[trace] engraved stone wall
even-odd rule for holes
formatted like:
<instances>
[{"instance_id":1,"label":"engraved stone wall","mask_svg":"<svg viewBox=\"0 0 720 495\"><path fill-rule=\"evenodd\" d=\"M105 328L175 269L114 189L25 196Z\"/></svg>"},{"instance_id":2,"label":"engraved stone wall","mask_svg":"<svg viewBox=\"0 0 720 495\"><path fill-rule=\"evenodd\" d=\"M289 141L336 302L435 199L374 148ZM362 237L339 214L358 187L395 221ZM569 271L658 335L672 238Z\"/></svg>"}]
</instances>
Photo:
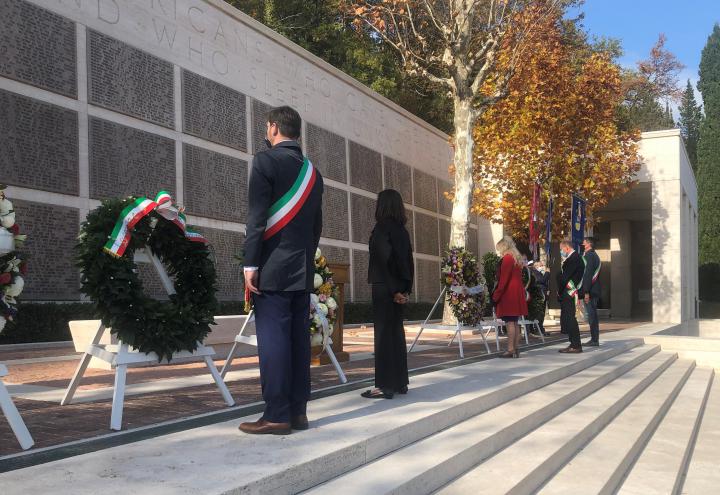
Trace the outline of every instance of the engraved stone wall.
<instances>
[{"instance_id":1,"label":"engraved stone wall","mask_svg":"<svg viewBox=\"0 0 720 495\"><path fill-rule=\"evenodd\" d=\"M183 131L202 138L243 151L247 151L247 134L246 101L245 95L237 91L188 71L183 70L182 75L183 115Z\"/></svg>"},{"instance_id":2,"label":"engraved stone wall","mask_svg":"<svg viewBox=\"0 0 720 495\"><path fill-rule=\"evenodd\" d=\"M414 195L415 205L434 212L437 211L437 196L436 177L416 169L413 170L414 184Z\"/></svg>"},{"instance_id":3,"label":"engraved stone wall","mask_svg":"<svg viewBox=\"0 0 720 495\"><path fill-rule=\"evenodd\" d=\"M382 174L381 155L377 152L354 142L350 140L349 145L350 185L375 193L382 191Z\"/></svg>"},{"instance_id":4,"label":"engraved stone wall","mask_svg":"<svg viewBox=\"0 0 720 495\"><path fill-rule=\"evenodd\" d=\"M78 149L78 117L76 112L12 93L0 90L0 179L5 183L20 186L67 194L77 195L79 191Z\"/></svg>"},{"instance_id":5,"label":"engraved stone wall","mask_svg":"<svg viewBox=\"0 0 720 495\"><path fill-rule=\"evenodd\" d=\"M386 156L384 158L384 168L385 188L397 190L401 195L405 203L412 204L412 172L409 166Z\"/></svg>"},{"instance_id":6,"label":"engraved stone wall","mask_svg":"<svg viewBox=\"0 0 720 495\"><path fill-rule=\"evenodd\" d=\"M267 113L273 108L271 106L257 100L252 100L252 153L254 154L267 149L264 140L266 136Z\"/></svg>"},{"instance_id":7,"label":"engraved stone wall","mask_svg":"<svg viewBox=\"0 0 720 495\"><path fill-rule=\"evenodd\" d=\"M174 128L174 76L172 64L95 31L88 30L88 41L89 72L88 77L88 98L91 103L133 116L170 128Z\"/></svg>"},{"instance_id":8,"label":"engraved stone wall","mask_svg":"<svg viewBox=\"0 0 720 495\"><path fill-rule=\"evenodd\" d=\"M353 302L370 302L372 297L371 286L368 282L369 253L366 251L353 250Z\"/></svg>"},{"instance_id":9,"label":"engraved stone wall","mask_svg":"<svg viewBox=\"0 0 720 495\"><path fill-rule=\"evenodd\" d=\"M411 244L413 248L413 251L415 251L414 228L414 219L412 211L406 209L407 218L407 222L405 226L408 232Z\"/></svg>"},{"instance_id":10,"label":"engraved stone wall","mask_svg":"<svg viewBox=\"0 0 720 495\"><path fill-rule=\"evenodd\" d=\"M22 300L79 300L79 273L74 264L75 247L79 230L79 210L72 208L13 199L17 219L23 234L27 234L28 238L22 250L29 259L28 272L25 276L25 288L22 295Z\"/></svg>"},{"instance_id":11,"label":"engraved stone wall","mask_svg":"<svg viewBox=\"0 0 720 495\"><path fill-rule=\"evenodd\" d=\"M352 222L352 241L359 243L368 244L370 235L375 224L375 215L376 201L367 197L354 194L351 194Z\"/></svg>"},{"instance_id":12,"label":"engraved stone wall","mask_svg":"<svg viewBox=\"0 0 720 495\"><path fill-rule=\"evenodd\" d=\"M440 262L421 259L416 259L416 290L419 302L434 302L440 294Z\"/></svg>"},{"instance_id":13,"label":"engraved stone wall","mask_svg":"<svg viewBox=\"0 0 720 495\"><path fill-rule=\"evenodd\" d=\"M90 116L89 133L90 196L96 199L132 195L142 195L154 197L157 192L163 189L173 194L175 190L175 147L174 140Z\"/></svg>"},{"instance_id":14,"label":"engraved stone wall","mask_svg":"<svg viewBox=\"0 0 720 495\"><path fill-rule=\"evenodd\" d=\"M76 33L74 23L56 14L22 0L1 0L0 5L0 74L16 80L24 82L74 98L77 97Z\"/></svg>"},{"instance_id":15,"label":"engraved stone wall","mask_svg":"<svg viewBox=\"0 0 720 495\"><path fill-rule=\"evenodd\" d=\"M241 253L243 248L245 237L243 233L202 227L194 227L194 230L198 231L209 241L215 260L217 276L217 285L218 289L217 296L218 300L231 300L238 301L243 299L243 282L242 267L235 261L234 256Z\"/></svg>"},{"instance_id":16,"label":"engraved stone wall","mask_svg":"<svg viewBox=\"0 0 720 495\"><path fill-rule=\"evenodd\" d=\"M441 219L439 220L440 236L440 256L444 256L449 247L450 234L451 226L450 222L446 220Z\"/></svg>"},{"instance_id":17,"label":"engraved stone wall","mask_svg":"<svg viewBox=\"0 0 720 495\"><path fill-rule=\"evenodd\" d=\"M347 197L348 193L346 191L325 185L322 201L323 224L322 235L324 237L342 240L349 240L348 205Z\"/></svg>"},{"instance_id":18,"label":"engraved stone wall","mask_svg":"<svg viewBox=\"0 0 720 495\"><path fill-rule=\"evenodd\" d=\"M438 212L444 215L450 216L452 213L452 203L449 199L445 198L444 192L453 192L453 186L450 182L446 181L438 180Z\"/></svg>"},{"instance_id":19,"label":"engraved stone wall","mask_svg":"<svg viewBox=\"0 0 720 495\"><path fill-rule=\"evenodd\" d=\"M307 153L308 157L313 164L321 173L324 177L347 184L346 153L345 139L343 137L307 122L306 129Z\"/></svg>"},{"instance_id":20,"label":"engraved stone wall","mask_svg":"<svg viewBox=\"0 0 720 495\"><path fill-rule=\"evenodd\" d=\"M343 263L350 264L350 254L349 249L335 246L321 245L319 247L322 253L326 258L329 263ZM346 288L346 297L350 298L349 297L349 288Z\"/></svg>"},{"instance_id":21,"label":"engraved stone wall","mask_svg":"<svg viewBox=\"0 0 720 495\"><path fill-rule=\"evenodd\" d=\"M415 250L420 253L437 256L439 251L438 244L438 218L416 212L415 212L416 243Z\"/></svg>"},{"instance_id":22,"label":"engraved stone wall","mask_svg":"<svg viewBox=\"0 0 720 495\"><path fill-rule=\"evenodd\" d=\"M240 159L187 144L183 144L184 182L184 195L187 212L194 215L243 223L246 217L248 208L247 199L248 163Z\"/></svg>"},{"instance_id":23,"label":"engraved stone wall","mask_svg":"<svg viewBox=\"0 0 720 495\"><path fill-rule=\"evenodd\" d=\"M158 300L168 300L169 298L154 267L148 262L138 262L136 265L138 275L143 285L143 292L146 297ZM170 280L174 280L172 276Z\"/></svg>"},{"instance_id":24,"label":"engraved stone wall","mask_svg":"<svg viewBox=\"0 0 720 495\"><path fill-rule=\"evenodd\" d=\"M467 245L468 250L479 258L486 253L479 253L478 251L479 247L478 240L479 233L477 228L470 227L468 230Z\"/></svg>"}]
</instances>

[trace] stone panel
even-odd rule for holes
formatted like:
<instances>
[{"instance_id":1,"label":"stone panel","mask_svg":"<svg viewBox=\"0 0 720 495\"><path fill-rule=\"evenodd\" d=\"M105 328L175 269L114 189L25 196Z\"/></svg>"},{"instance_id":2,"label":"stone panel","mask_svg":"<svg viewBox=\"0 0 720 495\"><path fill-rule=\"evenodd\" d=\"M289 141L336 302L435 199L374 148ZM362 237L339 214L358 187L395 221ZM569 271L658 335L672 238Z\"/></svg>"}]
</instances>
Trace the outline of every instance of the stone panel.
<instances>
[{"instance_id":1,"label":"stone panel","mask_svg":"<svg viewBox=\"0 0 720 495\"><path fill-rule=\"evenodd\" d=\"M414 192L414 204L420 207L434 212L437 211L437 194L436 177L416 169L413 170Z\"/></svg>"},{"instance_id":2,"label":"stone panel","mask_svg":"<svg viewBox=\"0 0 720 495\"><path fill-rule=\"evenodd\" d=\"M321 245L320 246L321 251L328 261L330 263L343 263L350 264L350 254L349 249L335 246Z\"/></svg>"},{"instance_id":3,"label":"stone panel","mask_svg":"<svg viewBox=\"0 0 720 495\"><path fill-rule=\"evenodd\" d=\"M384 158L384 172L385 188L397 190L401 195L405 203L412 204L412 174L411 167L386 156Z\"/></svg>"},{"instance_id":4,"label":"stone panel","mask_svg":"<svg viewBox=\"0 0 720 495\"><path fill-rule=\"evenodd\" d=\"M449 247L450 234L451 226L450 222L446 220L441 219L439 220L440 238L440 256L444 256Z\"/></svg>"},{"instance_id":5,"label":"stone panel","mask_svg":"<svg viewBox=\"0 0 720 495\"><path fill-rule=\"evenodd\" d=\"M242 266L235 260L234 256L242 253L245 237L243 233L202 227L193 227L199 232L210 242L211 252L214 257L217 276L217 299L225 301L241 301L243 297L243 281Z\"/></svg>"},{"instance_id":6,"label":"stone panel","mask_svg":"<svg viewBox=\"0 0 720 495\"><path fill-rule=\"evenodd\" d=\"M183 144L183 154L184 200L188 213L199 216L242 223L246 218L248 206L247 200L248 163L240 159L187 144Z\"/></svg>"},{"instance_id":7,"label":"stone panel","mask_svg":"<svg viewBox=\"0 0 720 495\"><path fill-rule=\"evenodd\" d=\"M372 297L371 286L368 282L369 253L366 251L353 250L353 264L352 268L353 272L353 302L370 302Z\"/></svg>"},{"instance_id":8,"label":"stone panel","mask_svg":"<svg viewBox=\"0 0 720 495\"><path fill-rule=\"evenodd\" d=\"M12 93L0 90L0 178L4 183L48 191L74 195L79 194L78 143L78 117L76 112Z\"/></svg>"},{"instance_id":9,"label":"stone panel","mask_svg":"<svg viewBox=\"0 0 720 495\"><path fill-rule=\"evenodd\" d=\"M267 149L264 140L266 133L267 114L273 107L257 100L252 100L252 153L254 154Z\"/></svg>"},{"instance_id":10,"label":"stone panel","mask_svg":"<svg viewBox=\"0 0 720 495\"><path fill-rule=\"evenodd\" d=\"M348 207L347 192L342 190L325 185L322 202L323 214L323 225L322 236L324 237L342 240L349 240Z\"/></svg>"},{"instance_id":11,"label":"stone panel","mask_svg":"<svg viewBox=\"0 0 720 495\"><path fill-rule=\"evenodd\" d=\"M485 253L479 253L478 250L479 246L478 243L478 239L479 233L477 228L470 227L468 230L467 247L471 253L475 254L479 258Z\"/></svg>"},{"instance_id":12,"label":"stone panel","mask_svg":"<svg viewBox=\"0 0 720 495\"><path fill-rule=\"evenodd\" d=\"M170 128L174 128L174 80L173 65L169 62L155 57L119 41L94 31L88 30L88 43L89 70L88 79L88 97L90 103L143 119Z\"/></svg>"},{"instance_id":13,"label":"stone panel","mask_svg":"<svg viewBox=\"0 0 720 495\"><path fill-rule=\"evenodd\" d=\"M182 71L183 117L183 131L196 136L243 151L247 151L247 134L246 101L245 95L237 91L188 71Z\"/></svg>"},{"instance_id":14,"label":"stone panel","mask_svg":"<svg viewBox=\"0 0 720 495\"><path fill-rule=\"evenodd\" d=\"M146 297L158 300L168 300L169 298L156 271L150 262L143 262L141 263L136 263L137 271L139 278L143 285L143 292ZM170 280L174 280L172 276Z\"/></svg>"},{"instance_id":15,"label":"stone panel","mask_svg":"<svg viewBox=\"0 0 720 495\"><path fill-rule=\"evenodd\" d=\"M77 92L76 32L74 23L56 14L22 0L3 0L0 4L0 75L37 86L57 93L76 98Z\"/></svg>"},{"instance_id":16,"label":"stone panel","mask_svg":"<svg viewBox=\"0 0 720 495\"><path fill-rule=\"evenodd\" d=\"M21 300L78 300L80 296L80 285L79 272L74 263L75 247L79 231L79 210L74 208L43 204L11 198L15 208L17 221L23 234L27 234L28 238L22 250L28 258L28 272L25 276L25 288L21 296Z\"/></svg>"},{"instance_id":17,"label":"stone panel","mask_svg":"<svg viewBox=\"0 0 720 495\"><path fill-rule=\"evenodd\" d=\"M321 173L324 177L347 184L346 152L345 139L341 136L321 128L309 122L306 127L307 154L312 163Z\"/></svg>"},{"instance_id":18,"label":"stone panel","mask_svg":"<svg viewBox=\"0 0 720 495\"><path fill-rule=\"evenodd\" d=\"M382 174L381 155L377 152L354 142L349 141L350 185L375 193L382 191Z\"/></svg>"},{"instance_id":19,"label":"stone panel","mask_svg":"<svg viewBox=\"0 0 720 495\"><path fill-rule=\"evenodd\" d=\"M444 192L453 192L453 186L450 182L446 181L438 180L438 212L444 215L450 216L452 213L452 203L449 199L445 198Z\"/></svg>"},{"instance_id":20,"label":"stone panel","mask_svg":"<svg viewBox=\"0 0 720 495\"><path fill-rule=\"evenodd\" d=\"M413 247L413 252L415 243L414 238L414 218L411 210L406 210L407 218L407 222L405 226L408 232L410 239L411 244Z\"/></svg>"},{"instance_id":21,"label":"stone panel","mask_svg":"<svg viewBox=\"0 0 720 495\"><path fill-rule=\"evenodd\" d=\"M434 302L439 295L441 290L440 283L440 262L421 259L416 259L416 286L415 291L418 293L418 302Z\"/></svg>"},{"instance_id":22,"label":"stone panel","mask_svg":"<svg viewBox=\"0 0 720 495\"><path fill-rule=\"evenodd\" d=\"M371 232L375 224L375 215L376 201L367 197L354 194L351 194L352 222L352 241L359 243L368 244Z\"/></svg>"},{"instance_id":23,"label":"stone panel","mask_svg":"<svg viewBox=\"0 0 720 495\"><path fill-rule=\"evenodd\" d=\"M174 140L90 116L89 134L90 197L97 199L135 195L154 196L159 190L166 190L172 194L175 190L175 145Z\"/></svg>"},{"instance_id":24,"label":"stone panel","mask_svg":"<svg viewBox=\"0 0 720 495\"><path fill-rule=\"evenodd\" d=\"M435 217L415 212L415 218L416 240L415 251L425 254L437 256L439 251L438 236L438 219Z\"/></svg>"}]
</instances>

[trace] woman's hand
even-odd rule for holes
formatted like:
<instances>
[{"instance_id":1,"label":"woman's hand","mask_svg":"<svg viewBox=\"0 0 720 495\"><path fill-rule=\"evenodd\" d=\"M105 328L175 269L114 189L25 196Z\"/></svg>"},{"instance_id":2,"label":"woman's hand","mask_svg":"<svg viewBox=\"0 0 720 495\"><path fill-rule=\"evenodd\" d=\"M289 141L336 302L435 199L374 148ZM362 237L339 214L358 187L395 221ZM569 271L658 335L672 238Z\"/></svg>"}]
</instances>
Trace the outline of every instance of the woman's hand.
<instances>
[{"instance_id":1,"label":"woman's hand","mask_svg":"<svg viewBox=\"0 0 720 495\"><path fill-rule=\"evenodd\" d=\"M397 304L404 304L408 302L409 298L404 294L398 292L393 295L393 302Z\"/></svg>"}]
</instances>

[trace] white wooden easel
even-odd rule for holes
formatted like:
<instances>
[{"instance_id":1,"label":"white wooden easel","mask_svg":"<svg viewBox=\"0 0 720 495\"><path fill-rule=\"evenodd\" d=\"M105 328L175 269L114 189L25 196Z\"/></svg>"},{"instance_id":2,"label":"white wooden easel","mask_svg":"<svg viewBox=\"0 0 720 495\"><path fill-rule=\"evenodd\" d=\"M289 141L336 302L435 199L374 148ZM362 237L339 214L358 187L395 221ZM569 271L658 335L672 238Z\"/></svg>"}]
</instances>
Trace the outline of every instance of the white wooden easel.
<instances>
[{"instance_id":1,"label":"white wooden easel","mask_svg":"<svg viewBox=\"0 0 720 495\"><path fill-rule=\"evenodd\" d=\"M160 360L156 353L142 353L130 348L127 344L121 342L117 345L99 345L100 339L107 328L101 323L91 343L82 356L80 362L60 404L65 405L70 404L84 374L92 358L97 358L110 364L115 370L115 378L110 428L117 431L122 430L122 418L126 383L127 367L131 364L145 364L156 363ZM227 387L219 373L213 361L214 349L199 342L196 350L192 352L186 351L178 352L173 354L172 359L193 358L202 358L206 364L227 405L231 407L235 403ZM136 251L135 261L144 261L149 259L156 271L168 295L175 294L174 286L160 260L148 250L147 252Z\"/></svg>"},{"instance_id":2,"label":"white wooden easel","mask_svg":"<svg viewBox=\"0 0 720 495\"><path fill-rule=\"evenodd\" d=\"M0 407L17 439L22 449L26 450L30 448L34 445L34 441L31 436L10 395L1 378L8 375L8 371L5 365L0 364Z\"/></svg>"},{"instance_id":3,"label":"white wooden easel","mask_svg":"<svg viewBox=\"0 0 720 495\"><path fill-rule=\"evenodd\" d=\"M220 372L221 377L225 377L230 368L239 344L245 344L257 347L258 345L256 335L243 335L248 323L254 320L254 310L250 310L237 336L235 337L234 342L223 367ZM323 346L323 351L327 353L332 363L335 368L341 383L347 383L347 379L332 349L332 341L329 336Z\"/></svg>"},{"instance_id":4,"label":"white wooden easel","mask_svg":"<svg viewBox=\"0 0 720 495\"><path fill-rule=\"evenodd\" d=\"M455 325L431 324L427 324L438 305L443 298L447 289L443 288L440 294L424 322L421 324L420 329L408 351L408 353L412 352L420 337L424 329L455 330L455 331L448 345L450 347L457 337L460 357L464 359L464 352L462 335L462 331L473 331L482 330L482 322L474 326L464 325L458 320ZM478 334L482 339L487 353L490 354L490 349L484 334L480 331Z\"/></svg>"}]
</instances>

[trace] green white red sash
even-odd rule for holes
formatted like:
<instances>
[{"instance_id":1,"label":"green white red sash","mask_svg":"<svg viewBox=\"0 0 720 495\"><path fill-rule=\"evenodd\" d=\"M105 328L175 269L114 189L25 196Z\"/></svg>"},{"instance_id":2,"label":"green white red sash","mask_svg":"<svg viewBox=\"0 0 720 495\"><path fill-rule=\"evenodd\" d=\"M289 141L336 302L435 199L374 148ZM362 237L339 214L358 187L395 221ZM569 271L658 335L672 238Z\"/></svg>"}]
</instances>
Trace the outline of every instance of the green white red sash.
<instances>
[{"instance_id":1,"label":"green white red sash","mask_svg":"<svg viewBox=\"0 0 720 495\"><path fill-rule=\"evenodd\" d=\"M153 200L143 197L137 198L123 210L103 250L116 257L123 256L130 242L132 230L136 224L151 212L155 210L164 218L176 224L188 240L196 242L208 242L199 234L186 228L185 215L172 206L172 197L165 191L160 191Z\"/></svg>"},{"instance_id":2,"label":"green white red sash","mask_svg":"<svg viewBox=\"0 0 720 495\"><path fill-rule=\"evenodd\" d=\"M576 305L578 301L578 289L573 280L569 280L566 286L567 292L567 293L570 297L574 298Z\"/></svg>"},{"instance_id":3,"label":"green white red sash","mask_svg":"<svg viewBox=\"0 0 720 495\"><path fill-rule=\"evenodd\" d=\"M305 157L299 174L291 188L271 206L268 212L268 218L263 238L263 240L267 240L282 230L297 214L305 203L311 192L316 180L317 174L315 169L312 165L307 157Z\"/></svg>"},{"instance_id":4,"label":"green white red sash","mask_svg":"<svg viewBox=\"0 0 720 495\"><path fill-rule=\"evenodd\" d=\"M598 266L593 275L591 281L592 285L596 283L599 276L600 270L601 272L602 263L600 260ZM587 266L587 261L585 257L583 255L582 259L585 266Z\"/></svg>"}]
</instances>

